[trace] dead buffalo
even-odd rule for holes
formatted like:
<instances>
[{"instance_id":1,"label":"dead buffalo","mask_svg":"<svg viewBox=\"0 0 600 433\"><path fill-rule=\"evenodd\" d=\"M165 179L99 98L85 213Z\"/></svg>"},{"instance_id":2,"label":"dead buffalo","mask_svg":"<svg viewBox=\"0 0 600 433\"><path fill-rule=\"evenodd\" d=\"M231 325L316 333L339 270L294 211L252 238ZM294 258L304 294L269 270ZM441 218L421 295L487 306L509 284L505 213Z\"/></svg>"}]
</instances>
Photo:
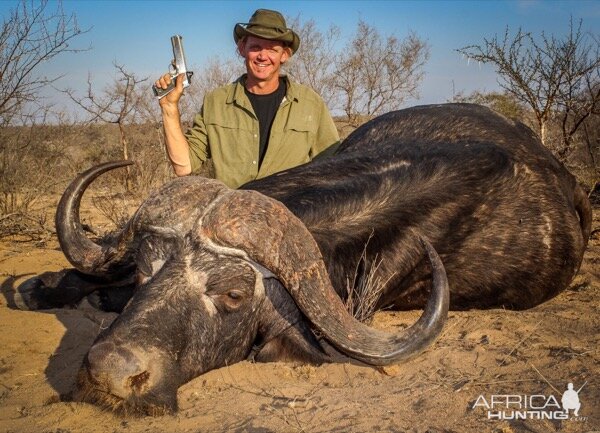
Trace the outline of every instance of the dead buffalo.
<instances>
[{"instance_id":1,"label":"dead buffalo","mask_svg":"<svg viewBox=\"0 0 600 433\"><path fill-rule=\"evenodd\" d=\"M251 357L257 361L296 360L315 363L351 360L377 366L397 362L422 351L440 333L448 308L448 281L451 309L500 307L522 309L537 305L565 289L578 271L590 231L591 209L586 196L574 179L527 127L477 105L448 104L417 107L386 114L363 125L346 139L336 154L246 185L240 190L231 190L214 180L197 177L179 178L163 186L142 204L123 230L98 244L85 237L79 219L79 203L85 189L98 175L128 162L103 164L82 174L68 187L57 209L57 230L63 251L76 270L41 275L19 287L23 303L36 309L73 303L100 287L100 305L123 312L93 343L79 373L75 398L148 414L176 409L177 387L207 371ZM381 294L375 307L425 308L420 320L410 328L394 336L371 328L351 317L343 303L351 292L361 291L367 280L380 282Z\"/></svg>"}]
</instances>

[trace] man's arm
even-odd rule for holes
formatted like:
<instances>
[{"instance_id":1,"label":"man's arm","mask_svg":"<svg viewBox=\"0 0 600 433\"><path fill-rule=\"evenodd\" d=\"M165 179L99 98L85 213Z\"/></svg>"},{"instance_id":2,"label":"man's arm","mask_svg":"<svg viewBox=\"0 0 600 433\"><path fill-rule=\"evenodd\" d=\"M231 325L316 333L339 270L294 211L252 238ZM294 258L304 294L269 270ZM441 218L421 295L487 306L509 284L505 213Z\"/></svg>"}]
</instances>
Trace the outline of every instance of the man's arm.
<instances>
[{"instance_id":1,"label":"man's arm","mask_svg":"<svg viewBox=\"0 0 600 433\"><path fill-rule=\"evenodd\" d=\"M162 114L163 124L165 135L166 147L168 156L176 175L181 176L189 175L192 171L189 153L189 146L181 126L181 119L178 102L183 92L183 84L184 74L180 74L176 79L176 86L174 90L159 100ZM156 86L166 89L171 80L170 74L166 74L155 83Z\"/></svg>"}]
</instances>

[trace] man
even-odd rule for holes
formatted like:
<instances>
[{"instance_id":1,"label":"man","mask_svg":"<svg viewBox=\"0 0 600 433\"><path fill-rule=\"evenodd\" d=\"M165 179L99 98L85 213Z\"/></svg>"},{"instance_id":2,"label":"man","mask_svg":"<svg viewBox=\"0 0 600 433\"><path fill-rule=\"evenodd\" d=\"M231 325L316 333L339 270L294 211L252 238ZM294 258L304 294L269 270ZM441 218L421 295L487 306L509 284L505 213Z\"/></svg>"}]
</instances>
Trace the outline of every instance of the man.
<instances>
[{"instance_id":1,"label":"man","mask_svg":"<svg viewBox=\"0 0 600 433\"><path fill-rule=\"evenodd\" d=\"M239 53L244 59L247 72L235 82L217 89L206 95L201 112L195 116L193 127L184 134L181 127L178 103L183 91L183 75L177 77L175 90L160 99L168 155L175 172L179 176L198 173L209 159L213 161L215 177L234 189L245 183L307 162L326 150L324 154L333 153L340 140L333 121L323 100L310 88L290 81L287 77L280 75L282 65L289 60L299 47L300 41L298 35L286 26L285 18L278 12L259 8L252 16L248 23L237 23L234 29L234 39ZM154 84L165 89L171 81L167 73Z\"/></svg>"}]
</instances>

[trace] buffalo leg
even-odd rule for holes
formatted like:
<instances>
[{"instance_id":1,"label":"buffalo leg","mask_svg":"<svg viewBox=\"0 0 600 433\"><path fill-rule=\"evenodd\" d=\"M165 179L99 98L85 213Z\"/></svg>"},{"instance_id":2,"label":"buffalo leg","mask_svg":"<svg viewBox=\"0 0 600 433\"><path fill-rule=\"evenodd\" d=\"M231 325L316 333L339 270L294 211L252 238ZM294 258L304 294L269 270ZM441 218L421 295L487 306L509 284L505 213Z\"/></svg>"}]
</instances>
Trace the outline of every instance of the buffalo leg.
<instances>
[{"instance_id":1,"label":"buffalo leg","mask_svg":"<svg viewBox=\"0 0 600 433\"><path fill-rule=\"evenodd\" d=\"M134 284L130 279L114 282L83 274L75 269L67 269L57 272L46 272L25 281L15 289L13 307L25 310L36 310L67 307L74 307L86 296L91 295L88 299L92 305L101 310L120 312L133 293Z\"/></svg>"}]
</instances>

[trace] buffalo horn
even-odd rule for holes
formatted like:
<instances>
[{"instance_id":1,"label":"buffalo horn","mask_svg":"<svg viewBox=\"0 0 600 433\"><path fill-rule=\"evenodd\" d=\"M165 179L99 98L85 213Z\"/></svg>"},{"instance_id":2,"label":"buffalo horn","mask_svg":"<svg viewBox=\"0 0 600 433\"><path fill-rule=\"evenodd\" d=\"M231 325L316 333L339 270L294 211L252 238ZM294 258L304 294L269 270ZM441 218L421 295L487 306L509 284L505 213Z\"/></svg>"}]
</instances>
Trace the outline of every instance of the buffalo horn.
<instances>
[{"instance_id":1,"label":"buffalo horn","mask_svg":"<svg viewBox=\"0 0 600 433\"><path fill-rule=\"evenodd\" d=\"M126 239L129 230L127 226L117 237L117 241L113 244L99 245L87 238L80 221L79 210L82 197L88 186L99 176L105 172L132 164L134 162L125 160L105 163L95 166L76 177L64 192L57 209L55 220L58 239L65 256L74 267L85 274L94 275L104 275L123 267L122 261L127 250L122 245Z\"/></svg>"},{"instance_id":2,"label":"buffalo horn","mask_svg":"<svg viewBox=\"0 0 600 433\"><path fill-rule=\"evenodd\" d=\"M290 293L301 310L321 333L342 352L353 358L372 365L386 365L406 359L424 350L440 333L447 317L449 297L448 283L444 267L438 255L428 241L421 240L431 265L433 278L432 291L423 314L413 326L396 334L387 333L370 327L358 321L350 315L333 288L317 244L303 223L280 202L253 191L235 191L213 208L203 219L201 227L202 236L207 237L221 245L245 251L254 260L274 272Z\"/></svg>"}]
</instances>

